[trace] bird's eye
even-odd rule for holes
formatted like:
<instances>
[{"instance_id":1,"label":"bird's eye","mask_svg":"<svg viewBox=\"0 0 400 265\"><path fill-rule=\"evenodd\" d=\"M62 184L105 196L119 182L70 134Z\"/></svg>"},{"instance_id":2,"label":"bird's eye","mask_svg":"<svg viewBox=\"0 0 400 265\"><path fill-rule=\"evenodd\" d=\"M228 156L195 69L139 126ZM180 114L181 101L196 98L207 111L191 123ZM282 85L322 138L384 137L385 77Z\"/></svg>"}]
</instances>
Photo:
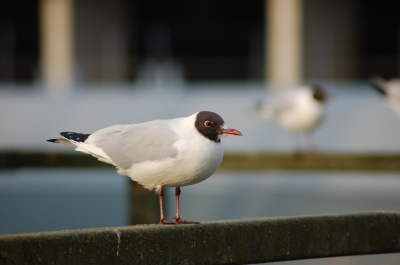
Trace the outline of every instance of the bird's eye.
<instances>
[{"instance_id":1,"label":"bird's eye","mask_svg":"<svg viewBox=\"0 0 400 265\"><path fill-rule=\"evenodd\" d=\"M207 127L210 127L213 123L209 121L207 121L203 124Z\"/></svg>"}]
</instances>

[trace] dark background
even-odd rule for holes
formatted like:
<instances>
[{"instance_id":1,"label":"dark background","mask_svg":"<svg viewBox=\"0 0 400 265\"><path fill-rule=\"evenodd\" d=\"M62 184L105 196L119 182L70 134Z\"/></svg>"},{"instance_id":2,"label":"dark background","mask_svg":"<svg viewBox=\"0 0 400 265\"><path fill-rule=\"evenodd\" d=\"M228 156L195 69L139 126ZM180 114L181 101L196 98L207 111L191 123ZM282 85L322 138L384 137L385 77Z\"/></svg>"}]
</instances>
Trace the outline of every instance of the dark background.
<instances>
[{"instance_id":1,"label":"dark background","mask_svg":"<svg viewBox=\"0 0 400 265\"><path fill-rule=\"evenodd\" d=\"M129 53L137 62L149 56L171 56L184 64L187 71L187 79L192 80L225 79L249 79L249 74L247 64L249 57L249 36L252 32L261 33L264 25L264 1L163 1L150 0L146 1L127 1L126 8L132 20L129 24L134 35L130 41ZM357 79L368 78L371 74L377 72L386 77L398 76L400 27L400 13L399 2L394 0L376 1L378 0L360 1L353 0L357 8L357 16L353 18L357 21L356 42L358 61L358 69L352 78ZM14 64L7 66L14 68L14 76L0 77L4 81L28 82L33 81L37 72L39 61L39 16L38 1L31 1L15 0L15 1L0 1L0 55L5 61L10 50L15 56ZM146 30L150 27L158 29L165 27L166 39L160 39L159 46L146 49ZM203 61L206 66L207 59L212 57L235 58L222 64L209 67L200 71L195 71ZM384 65L380 63L382 57L390 59L384 61ZM136 78L132 73L129 78ZM236 67L229 68L234 63Z\"/></svg>"}]
</instances>

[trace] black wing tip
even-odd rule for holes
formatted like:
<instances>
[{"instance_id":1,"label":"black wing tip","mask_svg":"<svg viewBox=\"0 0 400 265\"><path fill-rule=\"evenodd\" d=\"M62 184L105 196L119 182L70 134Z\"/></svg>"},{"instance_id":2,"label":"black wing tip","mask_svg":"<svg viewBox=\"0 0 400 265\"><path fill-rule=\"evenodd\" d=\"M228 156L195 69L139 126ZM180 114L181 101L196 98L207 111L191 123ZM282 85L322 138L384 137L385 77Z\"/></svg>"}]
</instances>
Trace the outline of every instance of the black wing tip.
<instances>
[{"instance_id":1,"label":"black wing tip","mask_svg":"<svg viewBox=\"0 0 400 265\"><path fill-rule=\"evenodd\" d=\"M387 94L386 80L380 76L373 74L369 79L369 85L373 88L380 94L384 96Z\"/></svg>"},{"instance_id":2,"label":"black wing tip","mask_svg":"<svg viewBox=\"0 0 400 265\"><path fill-rule=\"evenodd\" d=\"M77 133L73 132L66 131L64 132L60 132L60 136L61 135L65 137L69 135L75 134Z\"/></svg>"},{"instance_id":3,"label":"black wing tip","mask_svg":"<svg viewBox=\"0 0 400 265\"><path fill-rule=\"evenodd\" d=\"M46 140L46 141L55 143L57 139L50 139Z\"/></svg>"},{"instance_id":4,"label":"black wing tip","mask_svg":"<svg viewBox=\"0 0 400 265\"><path fill-rule=\"evenodd\" d=\"M382 95L386 95L387 93L386 89L385 84L384 85L381 81L377 80L370 80L369 84L370 84L372 88L373 88L379 93Z\"/></svg>"},{"instance_id":5,"label":"black wing tip","mask_svg":"<svg viewBox=\"0 0 400 265\"><path fill-rule=\"evenodd\" d=\"M67 139L76 141L80 142L84 142L90 135L90 134L77 133L73 132L68 132L68 131L66 132L61 132L60 135L61 135Z\"/></svg>"}]
</instances>

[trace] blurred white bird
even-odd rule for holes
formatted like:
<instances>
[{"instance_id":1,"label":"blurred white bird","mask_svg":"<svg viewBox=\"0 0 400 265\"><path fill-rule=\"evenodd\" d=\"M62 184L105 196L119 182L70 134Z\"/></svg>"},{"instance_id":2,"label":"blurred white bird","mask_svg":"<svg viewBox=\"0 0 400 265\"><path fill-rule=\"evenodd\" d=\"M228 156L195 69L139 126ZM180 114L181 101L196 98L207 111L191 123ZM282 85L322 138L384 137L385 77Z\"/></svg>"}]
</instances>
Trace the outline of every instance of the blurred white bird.
<instances>
[{"instance_id":1,"label":"blurred white bird","mask_svg":"<svg viewBox=\"0 0 400 265\"><path fill-rule=\"evenodd\" d=\"M384 99L390 108L400 115L400 79L396 78L397 79L386 80L380 77L376 76L370 81L370 83L374 89L375 88L384 98Z\"/></svg>"},{"instance_id":2,"label":"blurred white bird","mask_svg":"<svg viewBox=\"0 0 400 265\"><path fill-rule=\"evenodd\" d=\"M313 131L323 119L325 114L324 105L328 98L328 95L324 87L318 84L312 84L314 85L304 86L296 89L284 90L264 100L258 104L257 109L261 117L270 122L276 122L282 127L293 133L295 137L295 153L301 153L301 149L298 138L301 133L305 133L308 137L309 145L309 151L313 152L315 148L313 136Z\"/></svg>"}]
</instances>

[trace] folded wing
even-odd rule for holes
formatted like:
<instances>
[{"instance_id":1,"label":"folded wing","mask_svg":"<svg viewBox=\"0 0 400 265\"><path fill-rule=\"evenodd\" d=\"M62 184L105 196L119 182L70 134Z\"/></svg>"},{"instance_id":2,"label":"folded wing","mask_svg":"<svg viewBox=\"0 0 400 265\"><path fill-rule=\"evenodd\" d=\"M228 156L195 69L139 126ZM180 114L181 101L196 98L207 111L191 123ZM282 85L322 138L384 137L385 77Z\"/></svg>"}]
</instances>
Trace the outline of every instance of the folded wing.
<instances>
[{"instance_id":1,"label":"folded wing","mask_svg":"<svg viewBox=\"0 0 400 265\"><path fill-rule=\"evenodd\" d=\"M178 152L174 145L178 138L174 131L171 130L166 121L146 122L147 123L128 125L117 125L105 128L94 133L83 143L102 151L97 155L104 156L110 159L114 165L122 169L127 169L134 164L146 161L151 161L169 158L173 158L177 156ZM85 146L77 146L81 148L85 148Z\"/></svg>"}]
</instances>

